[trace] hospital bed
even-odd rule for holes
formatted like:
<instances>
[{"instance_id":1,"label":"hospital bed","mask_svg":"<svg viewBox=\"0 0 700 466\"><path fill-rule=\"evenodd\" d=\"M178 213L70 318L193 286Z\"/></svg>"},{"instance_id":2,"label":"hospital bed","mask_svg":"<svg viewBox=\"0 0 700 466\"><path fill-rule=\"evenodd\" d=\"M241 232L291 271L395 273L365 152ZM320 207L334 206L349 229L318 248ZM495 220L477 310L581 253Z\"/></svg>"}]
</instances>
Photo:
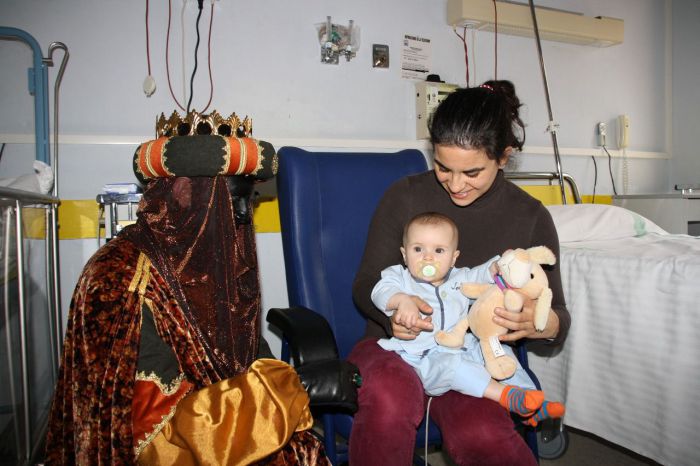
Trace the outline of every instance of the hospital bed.
<instances>
[{"instance_id":1,"label":"hospital bed","mask_svg":"<svg viewBox=\"0 0 700 466\"><path fill-rule=\"evenodd\" d=\"M591 433L663 464L683 465L700 464L700 451L696 446L700 424L700 341L696 333L700 327L700 285L700 238L667 233L646 218L619 207L595 204L548 205L558 231L561 249L561 274L567 305L572 317L570 333L564 345L556 350L538 343L529 345L529 364L538 377L549 398L566 402L565 425Z\"/></svg>"}]
</instances>

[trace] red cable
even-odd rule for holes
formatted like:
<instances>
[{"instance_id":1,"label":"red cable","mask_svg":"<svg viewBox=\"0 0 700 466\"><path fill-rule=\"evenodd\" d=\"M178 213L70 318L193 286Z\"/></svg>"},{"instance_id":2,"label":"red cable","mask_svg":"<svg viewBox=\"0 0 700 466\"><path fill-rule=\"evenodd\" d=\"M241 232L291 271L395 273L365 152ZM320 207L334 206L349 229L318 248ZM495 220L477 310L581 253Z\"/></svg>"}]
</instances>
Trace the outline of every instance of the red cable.
<instances>
[{"instance_id":1,"label":"red cable","mask_svg":"<svg viewBox=\"0 0 700 466\"><path fill-rule=\"evenodd\" d=\"M466 40L466 27L464 27L463 31L463 35L459 35L459 33L457 33L456 29L453 29L453 32L460 38L463 43L464 50L465 54L466 78L466 87L469 87L469 67L468 50L468 46Z\"/></svg>"},{"instance_id":2,"label":"red cable","mask_svg":"<svg viewBox=\"0 0 700 466\"><path fill-rule=\"evenodd\" d=\"M209 100L207 104L201 112L201 113L205 113L212 101L213 95L213 91L214 87L213 83L211 65L211 42L212 30L214 11L214 2L211 2L211 9L209 30L208 45L208 63L210 86L210 95Z\"/></svg>"},{"instance_id":3,"label":"red cable","mask_svg":"<svg viewBox=\"0 0 700 466\"><path fill-rule=\"evenodd\" d=\"M498 29L497 25L498 25L497 7L496 0L493 0L494 10L494 80L497 80L497 67L498 61L497 57L498 53L497 43Z\"/></svg>"},{"instance_id":4,"label":"red cable","mask_svg":"<svg viewBox=\"0 0 700 466\"><path fill-rule=\"evenodd\" d=\"M171 0L168 0L168 18L166 38L166 72L169 89L172 97L177 105L182 111L186 112L186 110L179 102L175 96L172 87L170 78L169 67L169 39L171 20Z\"/></svg>"},{"instance_id":5,"label":"red cable","mask_svg":"<svg viewBox=\"0 0 700 466\"><path fill-rule=\"evenodd\" d=\"M151 76L151 68L149 38L149 25L148 21L149 15L149 0L146 0L145 24L146 26L146 47L147 57L148 75Z\"/></svg>"}]
</instances>

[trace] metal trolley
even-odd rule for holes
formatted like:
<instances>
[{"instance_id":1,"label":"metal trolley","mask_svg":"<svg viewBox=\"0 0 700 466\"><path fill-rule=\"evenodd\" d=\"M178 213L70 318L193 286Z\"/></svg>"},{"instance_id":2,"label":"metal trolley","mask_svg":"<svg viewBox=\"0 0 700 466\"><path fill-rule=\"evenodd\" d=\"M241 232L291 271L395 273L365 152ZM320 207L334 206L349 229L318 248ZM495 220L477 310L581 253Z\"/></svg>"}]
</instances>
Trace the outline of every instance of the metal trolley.
<instances>
[{"instance_id":1,"label":"metal trolley","mask_svg":"<svg viewBox=\"0 0 700 466\"><path fill-rule=\"evenodd\" d=\"M104 238L108 240L116 236L123 227L136 221L136 210L143 194L139 193L130 193L118 194L110 193L97 195L96 200L99 205L99 215L98 228L104 229ZM100 238L100 233L96 236Z\"/></svg>"}]
</instances>

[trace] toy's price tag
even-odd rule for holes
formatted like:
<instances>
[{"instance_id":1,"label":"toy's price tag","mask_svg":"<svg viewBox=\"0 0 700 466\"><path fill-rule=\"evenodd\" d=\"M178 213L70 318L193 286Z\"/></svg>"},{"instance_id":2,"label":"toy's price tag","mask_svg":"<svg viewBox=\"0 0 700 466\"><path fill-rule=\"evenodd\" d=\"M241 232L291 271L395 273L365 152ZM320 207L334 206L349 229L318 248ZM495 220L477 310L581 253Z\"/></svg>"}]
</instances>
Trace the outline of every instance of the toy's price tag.
<instances>
[{"instance_id":1,"label":"toy's price tag","mask_svg":"<svg viewBox=\"0 0 700 466\"><path fill-rule=\"evenodd\" d=\"M493 336L489 337L489 343L491 347L493 353L495 357L500 357L505 356L505 352L499 340L498 341L498 336Z\"/></svg>"}]
</instances>

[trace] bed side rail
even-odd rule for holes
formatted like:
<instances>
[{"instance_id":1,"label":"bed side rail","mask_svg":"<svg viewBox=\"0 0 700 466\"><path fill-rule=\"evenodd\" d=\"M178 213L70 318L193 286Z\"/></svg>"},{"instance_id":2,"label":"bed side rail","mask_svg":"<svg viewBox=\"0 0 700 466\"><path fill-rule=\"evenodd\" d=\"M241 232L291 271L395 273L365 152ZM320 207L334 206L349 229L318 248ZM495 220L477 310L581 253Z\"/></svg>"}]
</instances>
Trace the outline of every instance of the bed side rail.
<instances>
[{"instance_id":1,"label":"bed side rail","mask_svg":"<svg viewBox=\"0 0 700 466\"><path fill-rule=\"evenodd\" d=\"M533 180L546 181L550 183L555 180L558 182L559 178L558 174L554 172L505 172L506 178L510 180L527 181ZM575 203L578 204L582 203L579 191L576 183L572 176L564 173L562 177L571 190Z\"/></svg>"}]
</instances>

